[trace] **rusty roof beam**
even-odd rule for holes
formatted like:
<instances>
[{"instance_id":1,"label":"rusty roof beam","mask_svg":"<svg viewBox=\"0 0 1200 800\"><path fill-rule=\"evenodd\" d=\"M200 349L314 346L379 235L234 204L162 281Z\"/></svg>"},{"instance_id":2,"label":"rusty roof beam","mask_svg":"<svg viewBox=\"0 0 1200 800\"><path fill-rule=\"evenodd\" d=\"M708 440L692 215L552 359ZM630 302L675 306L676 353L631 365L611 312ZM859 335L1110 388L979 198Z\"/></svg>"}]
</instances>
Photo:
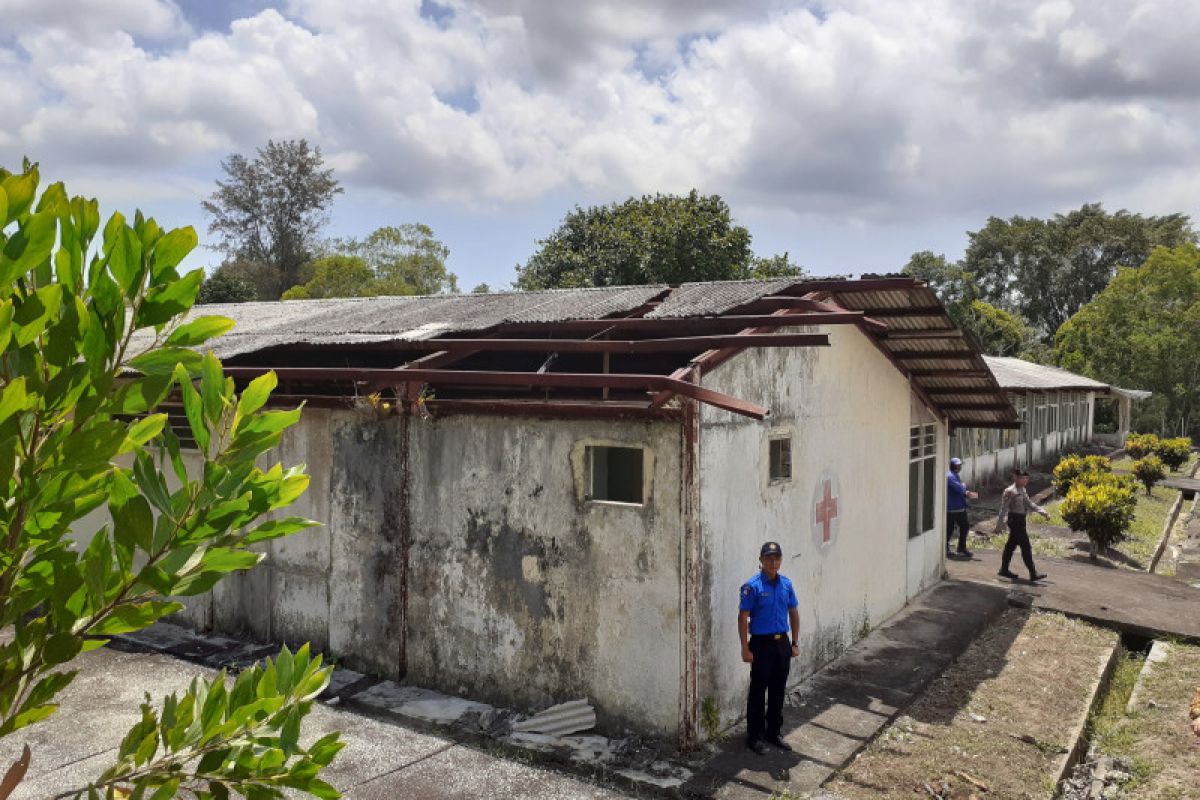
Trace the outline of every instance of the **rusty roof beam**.
<instances>
[{"instance_id":1,"label":"rusty roof beam","mask_svg":"<svg viewBox=\"0 0 1200 800\"><path fill-rule=\"evenodd\" d=\"M989 378L993 376L990 370L964 370L942 369L916 369L909 372L912 377L917 379L925 377L934 378L944 377L951 378Z\"/></svg>"},{"instance_id":2,"label":"rusty roof beam","mask_svg":"<svg viewBox=\"0 0 1200 800\"><path fill-rule=\"evenodd\" d=\"M1014 411L1012 404L941 404L940 407L945 410L972 411Z\"/></svg>"},{"instance_id":3,"label":"rusty roof beam","mask_svg":"<svg viewBox=\"0 0 1200 800\"><path fill-rule=\"evenodd\" d=\"M920 308L911 307L891 308L863 309L863 313L876 318L905 317L949 317L943 307L937 306Z\"/></svg>"},{"instance_id":4,"label":"rusty roof beam","mask_svg":"<svg viewBox=\"0 0 1200 800\"><path fill-rule=\"evenodd\" d=\"M932 397L945 396L978 394L989 395L998 395L1003 394L1003 389L998 390L994 387L973 387L947 388L942 387L926 389L927 394Z\"/></svg>"},{"instance_id":5,"label":"rusty roof beam","mask_svg":"<svg viewBox=\"0 0 1200 800\"><path fill-rule=\"evenodd\" d=\"M905 276L884 278L830 279L802 280L786 291L796 290L805 292L828 291L839 293L852 293L887 290L897 290L922 286L921 282L914 278Z\"/></svg>"},{"instance_id":6,"label":"rusty roof beam","mask_svg":"<svg viewBox=\"0 0 1200 800\"><path fill-rule=\"evenodd\" d=\"M485 400L435 399L425 402L426 408L436 416L460 414L472 414L528 417L545 419L620 419L678 421L682 418L682 410L677 408L655 408L643 403L634 403L611 401L567 402L557 401Z\"/></svg>"},{"instance_id":7,"label":"rusty roof beam","mask_svg":"<svg viewBox=\"0 0 1200 800\"><path fill-rule=\"evenodd\" d=\"M798 313L782 318L775 314L754 314L700 317L619 318L605 319L570 320L542 323L501 323L492 329L503 333L520 332L545 332L551 330L558 332L593 332L601 330L627 331L632 330L651 332L673 333L680 329L691 330L719 330L735 332L748 327L768 327L773 328L789 326L835 324L859 324L867 314L860 311ZM450 339L429 340L440 344Z\"/></svg>"},{"instance_id":8,"label":"rusty roof beam","mask_svg":"<svg viewBox=\"0 0 1200 800\"><path fill-rule=\"evenodd\" d=\"M769 416L769 410L755 404L681 380L661 375L628 374L492 372L486 371L423 369L324 368L284 367L273 370L279 379L324 382L348 381L363 384L370 391L410 381L416 381L436 385L526 387L598 389L622 389L648 391L670 390L704 403L735 413L761 420ZM235 378L252 378L271 370L259 367L227 367L224 373Z\"/></svg>"},{"instance_id":9,"label":"rusty roof beam","mask_svg":"<svg viewBox=\"0 0 1200 800\"><path fill-rule=\"evenodd\" d=\"M935 329L913 330L888 330L887 338L891 340L912 340L950 338L963 338L966 334L959 328L937 328Z\"/></svg>"}]
</instances>

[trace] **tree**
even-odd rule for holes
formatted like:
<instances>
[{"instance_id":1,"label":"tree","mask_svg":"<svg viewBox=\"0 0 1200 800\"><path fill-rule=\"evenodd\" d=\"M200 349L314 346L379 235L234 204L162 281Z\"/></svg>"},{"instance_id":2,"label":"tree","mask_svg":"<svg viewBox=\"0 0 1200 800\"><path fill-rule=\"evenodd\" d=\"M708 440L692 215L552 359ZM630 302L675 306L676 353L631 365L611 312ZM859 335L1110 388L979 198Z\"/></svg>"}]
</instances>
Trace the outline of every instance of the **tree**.
<instances>
[{"instance_id":1,"label":"tree","mask_svg":"<svg viewBox=\"0 0 1200 800\"><path fill-rule=\"evenodd\" d=\"M1090 557L1095 561L1099 552L1122 540L1132 523L1137 505L1131 477L1095 472L1087 473L1076 480L1067 493L1060 507L1061 515L1073 531L1085 531L1091 543Z\"/></svg>"},{"instance_id":2,"label":"tree","mask_svg":"<svg viewBox=\"0 0 1200 800\"><path fill-rule=\"evenodd\" d=\"M1098 455L1081 456L1077 455L1068 455L1063 457L1055 467L1052 474L1052 482L1057 494L1064 497L1077 482L1093 482L1099 478L1093 476L1111 473L1111 461L1106 457Z\"/></svg>"},{"instance_id":3,"label":"tree","mask_svg":"<svg viewBox=\"0 0 1200 800\"><path fill-rule=\"evenodd\" d=\"M786 255L756 262L750 248L751 236L746 228L733 223L728 205L717 195L703 196L694 190L685 196L657 194L628 199L624 203L586 208L575 207L548 238L539 242L540 248L523 266L518 266L516 287L526 290L581 287L744 279L768 272L777 275L800 275L800 269L790 264Z\"/></svg>"},{"instance_id":4,"label":"tree","mask_svg":"<svg viewBox=\"0 0 1200 800\"><path fill-rule=\"evenodd\" d=\"M958 317L955 321L962 328L972 334L979 343L985 353L995 356L1017 356L1027 349L1034 337L1030 329L1020 317L981 300L973 300L964 307L957 308Z\"/></svg>"},{"instance_id":5,"label":"tree","mask_svg":"<svg viewBox=\"0 0 1200 800\"><path fill-rule=\"evenodd\" d=\"M1156 246L1174 247L1197 241L1188 216L1179 214L1151 218L1121 210L1111 215L1097 203L1047 219L1014 216L1008 220L992 217L982 229L968 233L970 243L960 264L962 272L972 277L980 298L1000 308L1021 314L1049 342L1062 324L1107 286L1119 266L1136 266L1144 262Z\"/></svg>"},{"instance_id":6,"label":"tree","mask_svg":"<svg viewBox=\"0 0 1200 800\"><path fill-rule=\"evenodd\" d=\"M914 253L902 269L903 273L926 283L954 318L978 296L975 286L973 276L966 274L960 264L949 262L943 254L937 254L927 250Z\"/></svg>"},{"instance_id":7,"label":"tree","mask_svg":"<svg viewBox=\"0 0 1200 800\"><path fill-rule=\"evenodd\" d=\"M436 239L430 226L418 223L408 223L403 225L380 227L363 240L345 240L337 245L337 250L361 258L375 274L381 294L392 295L427 295L458 292L457 277L447 270L446 263L450 249Z\"/></svg>"},{"instance_id":8,"label":"tree","mask_svg":"<svg viewBox=\"0 0 1200 800\"><path fill-rule=\"evenodd\" d=\"M1154 452L1172 472L1177 471L1189 461L1192 442L1189 437L1178 437L1174 438L1161 439Z\"/></svg>"},{"instance_id":9,"label":"tree","mask_svg":"<svg viewBox=\"0 0 1200 800\"><path fill-rule=\"evenodd\" d=\"M318 234L326 222L328 209L335 196L342 192L331 169L324 169L319 148L310 149L306 140L267 141L252 161L239 154L232 154L220 164L228 179L217 181L217 190L201 206L211 218L209 232L220 236L220 248L232 257L268 265L273 278L267 299L276 299L288 288L297 284L302 265L309 260L316 247Z\"/></svg>"},{"instance_id":10,"label":"tree","mask_svg":"<svg viewBox=\"0 0 1200 800\"><path fill-rule=\"evenodd\" d=\"M360 257L335 255L318 259L306 265L302 274L308 280L293 287L282 295L283 300L373 296L382 294L375 275L367 264Z\"/></svg>"},{"instance_id":11,"label":"tree","mask_svg":"<svg viewBox=\"0 0 1200 800\"><path fill-rule=\"evenodd\" d=\"M1141 267L1122 268L1106 288L1062 326L1056 337L1055 356L1061 366L1111 384L1151 390L1162 404L1159 433L1195 434L1200 425L1196 415L1200 402L1200 333L1200 250L1192 244L1170 249L1158 247Z\"/></svg>"},{"instance_id":12,"label":"tree","mask_svg":"<svg viewBox=\"0 0 1200 800\"><path fill-rule=\"evenodd\" d=\"M62 184L51 185L37 198L39 171L28 163L21 174L0 173L0 559L0 698L0 737L10 736L56 712L55 698L78 674L69 665L81 653L104 646L113 635L138 630L183 608L174 598L203 594L231 571L250 569L264 557L250 546L317 524L297 517L268 519L304 492L309 480L300 467L255 466L299 418L300 410L263 410L276 381L273 372L252 381L239 397L213 354L202 355L194 349L233 326L227 317L184 318L201 287L202 269L180 275L176 268L197 242L192 228L164 231L138 212L132 223L115 213L101 229L97 201L68 196ZM298 743L299 723L328 680L329 671L303 647L296 655L285 649L274 662L242 673L230 688L223 675L142 709L141 717L120 743L113 765L89 784L58 796L171 797L185 790L198 797L282 797L283 786L334 798L338 793L316 776L341 747L336 734L304 746ZM186 460L159 404L172 392L181 399L199 454ZM5 796L35 756L27 747L3 782ZM81 519L102 510L110 521L86 539Z\"/></svg>"},{"instance_id":13,"label":"tree","mask_svg":"<svg viewBox=\"0 0 1200 800\"><path fill-rule=\"evenodd\" d=\"M491 293L491 287L486 283L480 283L474 287L471 291L472 294L487 294Z\"/></svg>"},{"instance_id":14,"label":"tree","mask_svg":"<svg viewBox=\"0 0 1200 800\"><path fill-rule=\"evenodd\" d=\"M197 298L197 304L233 303L240 303L253 301L257 299L257 291L253 283L241 274L222 265L203 281L200 287Z\"/></svg>"}]
</instances>

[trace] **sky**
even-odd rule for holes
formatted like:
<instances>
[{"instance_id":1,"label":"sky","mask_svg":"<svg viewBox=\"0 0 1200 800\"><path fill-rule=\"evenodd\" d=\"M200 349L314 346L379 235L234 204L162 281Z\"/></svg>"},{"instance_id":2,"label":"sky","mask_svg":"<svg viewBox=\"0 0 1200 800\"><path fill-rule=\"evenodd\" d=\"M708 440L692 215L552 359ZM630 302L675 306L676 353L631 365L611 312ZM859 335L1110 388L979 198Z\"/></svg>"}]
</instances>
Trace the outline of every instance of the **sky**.
<instances>
[{"instance_id":1,"label":"sky","mask_svg":"<svg viewBox=\"0 0 1200 800\"><path fill-rule=\"evenodd\" d=\"M1182 212L1200 220L1200 5L1192 0L834 0L588 0L0 0L0 165L16 169L25 155L40 163L44 180L64 180L70 192L99 197L103 211L141 209L166 226L194 225L203 244L212 242L201 208L230 153L252 154L269 139L306 139L318 148L345 190L332 207L329 236L364 236L382 225L425 222L450 249L449 265L465 290L481 282L502 288L570 210L656 192L721 194L764 256L785 252L816 275L898 271L915 251L929 249L956 258L989 216L1047 216L1093 202L1147 214ZM211 268L221 255L201 248L186 263Z\"/></svg>"}]
</instances>

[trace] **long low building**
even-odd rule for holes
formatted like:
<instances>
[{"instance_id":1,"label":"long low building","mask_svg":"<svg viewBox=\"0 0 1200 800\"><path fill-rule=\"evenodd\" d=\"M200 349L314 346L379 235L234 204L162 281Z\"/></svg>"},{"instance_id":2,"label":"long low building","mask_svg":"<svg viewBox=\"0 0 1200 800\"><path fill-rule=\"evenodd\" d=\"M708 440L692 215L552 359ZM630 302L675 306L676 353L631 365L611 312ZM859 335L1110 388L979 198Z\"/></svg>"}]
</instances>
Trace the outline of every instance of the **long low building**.
<instances>
[{"instance_id":1,"label":"long low building","mask_svg":"<svg viewBox=\"0 0 1200 800\"><path fill-rule=\"evenodd\" d=\"M1128 432L1131 401L1148 397L1148 392L1118 388L1057 367L1038 364L1017 358L985 356L984 360L992 377L1005 393L1021 421L1021 428L1004 430L972 427L956 427L951 431L950 454L964 460L963 474L972 485L1007 480L1012 468L1049 462L1069 448L1103 438L1106 444L1120 444ZM1097 400L1114 399L1119 407L1118 429L1114 434L1097 435L1093 429ZM965 378L949 378L950 382L960 384L966 389Z\"/></svg>"}]
</instances>

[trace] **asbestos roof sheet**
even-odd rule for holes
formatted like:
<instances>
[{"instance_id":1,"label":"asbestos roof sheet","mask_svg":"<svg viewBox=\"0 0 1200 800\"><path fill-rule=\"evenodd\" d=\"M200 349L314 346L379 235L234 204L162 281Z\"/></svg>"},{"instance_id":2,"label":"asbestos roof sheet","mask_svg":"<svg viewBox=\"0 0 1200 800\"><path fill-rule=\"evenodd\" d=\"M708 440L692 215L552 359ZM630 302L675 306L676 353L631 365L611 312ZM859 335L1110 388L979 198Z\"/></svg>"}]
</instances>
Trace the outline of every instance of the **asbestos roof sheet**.
<instances>
[{"instance_id":1,"label":"asbestos roof sheet","mask_svg":"<svg viewBox=\"0 0 1200 800\"><path fill-rule=\"evenodd\" d=\"M803 285L795 278L780 279L686 283L672 290L661 305L645 316L649 318L676 318L718 315L740 306L745 305L793 286Z\"/></svg>"},{"instance_id":2,"label":"asbestos roof sheet","mask_svg":"<svg viewBox=\"0 0 1200 800\"><path fill-rule=\"evenodd\" d=\"M1019 358L984 356L984 360L1001 387L1007 390L1081 390L1108 391L1109 385L1060 368L1033 363Z\"/></svg>"}]
</instances>

